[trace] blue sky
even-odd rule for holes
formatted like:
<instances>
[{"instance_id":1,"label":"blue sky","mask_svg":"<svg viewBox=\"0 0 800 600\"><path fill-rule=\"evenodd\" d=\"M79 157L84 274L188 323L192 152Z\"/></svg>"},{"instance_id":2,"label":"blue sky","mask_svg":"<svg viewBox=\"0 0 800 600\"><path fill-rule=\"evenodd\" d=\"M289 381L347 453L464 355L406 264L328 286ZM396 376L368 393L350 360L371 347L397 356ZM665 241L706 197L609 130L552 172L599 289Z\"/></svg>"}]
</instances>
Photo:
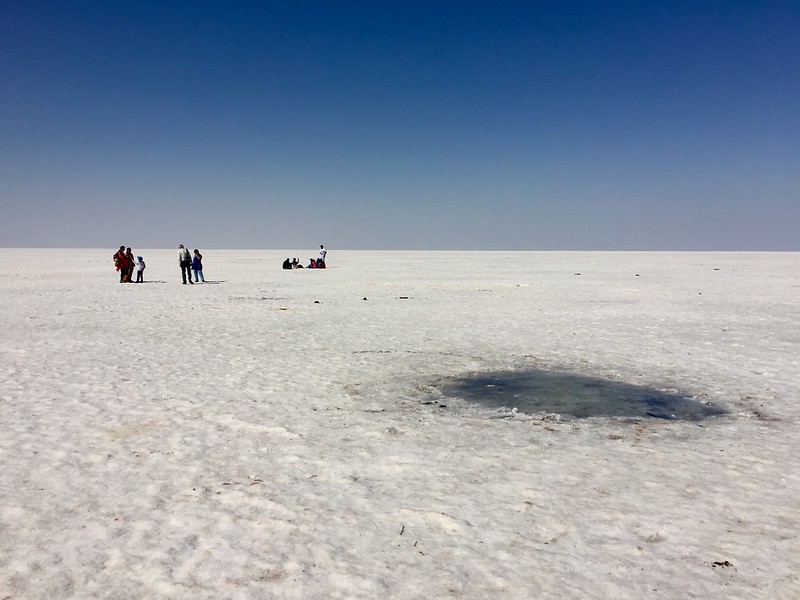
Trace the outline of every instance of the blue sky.
<instances>
[{"instance_id":1,"label":"blue sky","mask_svg":"<svg viewBox=\"0 0 800 600\"><path fill-rule=\"evenodd\" d=\"M17 0L0 5L0 246L89 247L174 247L179 241L200 248L303 248L493 250L800 250L800 2L471 2L467 1L77 2Z\"/></svg>"}]
</instances>

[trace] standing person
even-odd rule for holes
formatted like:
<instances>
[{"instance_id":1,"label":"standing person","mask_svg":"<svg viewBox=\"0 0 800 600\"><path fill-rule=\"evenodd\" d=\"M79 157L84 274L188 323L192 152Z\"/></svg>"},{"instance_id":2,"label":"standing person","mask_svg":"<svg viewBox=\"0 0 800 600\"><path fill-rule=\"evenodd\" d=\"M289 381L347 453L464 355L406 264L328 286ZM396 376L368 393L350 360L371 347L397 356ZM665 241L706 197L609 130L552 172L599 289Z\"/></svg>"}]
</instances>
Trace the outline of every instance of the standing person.
<instances>
[{"instance_id":1,"label":"standing person","mask_svg":"<svg viewBox=\"0 0 800 600\"><path fill-rule=\"evenodd\" d=\"M122 245L113 257L116 269L120 274L120 283L125 282L125 278L127 274L128 270L128 261L125 250L126 246Z\"/></svg>"},{"instance_id":2,"label":"standing person","mask_svg":"<svg viewBox=\"0 0 800 600\"><path fill-rule=\"evenodd\" d=\"M135 264L136 268L136 283L143 283L143 273L146 267L145 263L142 256L138 256Z\"/></svg>"},{"instance_id":3,"label":"standing person","mask_svg":"<svg viewBox=\"0 0 800 600\"><path fill-rule=\"evenodd\" d=\"M126 251L126 258L128 262L128 266L127 271L125 278L125 282L132 282L134 268L135 266L135 258L133 254L132 250L129 246Z\"/></svg>"},{"instance_id":4,"label":"standing person","mask_svg":"<svg viewBox=\"0 0 800 600\"><path fill-rule=\"evenodd\" d=\"M192 261L192 270L194 274L194 281L198 283L198 275L200 281L204 283L203 269L202 264L202 255L198 249L194 249L193 253L194 255Z\"/></svg>"},{"instance_id":5,"label":"standing person","mask_svg":"<svg viewBox=\"0 0 800 600\"><path fill-rule=\"evenodd\" d=\"M182 281L183 285L187 283L187 277L189 283L193 284L191 273L192 258L190 252L185 248L183 244L179 244L179 264L181 269Z\"/></svg>"},{"instance_id":6,"label":"standing person","mask_svg":"<svg viewBox=\"0 0 800 600\"><path fill-rule=\"evenodd\" d=\"M320 245L320 259L322 263L322 268L325 268L325 266L327 251L324 247L324 245Z\"/></svg>"}]
</instances>

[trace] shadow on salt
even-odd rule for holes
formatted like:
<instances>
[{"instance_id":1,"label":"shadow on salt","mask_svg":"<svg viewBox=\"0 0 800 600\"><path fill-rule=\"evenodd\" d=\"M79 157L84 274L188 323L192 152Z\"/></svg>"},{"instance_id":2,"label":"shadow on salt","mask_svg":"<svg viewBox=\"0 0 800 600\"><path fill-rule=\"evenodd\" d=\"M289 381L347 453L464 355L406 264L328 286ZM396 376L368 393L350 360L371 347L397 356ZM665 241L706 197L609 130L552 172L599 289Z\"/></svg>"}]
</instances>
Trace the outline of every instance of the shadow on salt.
<instances>
[{"instance_id":1,"label":"shadow on salt","mask_svg":"<svg viewBox=\"0 0 800 600\"><path fill-rule=\"evenodd\" d=\"M525 370L476 374L444 382L440 387L443 395L494 409L514 409L526 413L551 413L578 418L603 417L654 418L673 420L697 421L726 414L725 410L710 403L705 403L683 395L668 393L654 388L598 378L561 372L538 370Z\"/></svg>"}]
</instances>

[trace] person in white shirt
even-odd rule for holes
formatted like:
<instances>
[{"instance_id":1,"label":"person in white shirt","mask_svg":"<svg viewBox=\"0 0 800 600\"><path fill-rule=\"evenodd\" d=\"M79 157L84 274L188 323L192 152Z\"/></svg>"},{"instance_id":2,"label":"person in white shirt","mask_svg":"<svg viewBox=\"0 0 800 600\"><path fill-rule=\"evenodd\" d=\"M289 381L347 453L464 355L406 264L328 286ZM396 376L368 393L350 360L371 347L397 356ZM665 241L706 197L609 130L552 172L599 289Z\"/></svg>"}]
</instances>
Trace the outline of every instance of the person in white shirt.
<instances>
[{"instance_id":1,"label":"person in white shirt","mask_svg":"<svg viewBox=\"0 0 800 600\"><path fill-rule=\"evenodd\" d=\"M146 267L145 263L142 256L137 256L135 264L136 272L136 283L143 283L143 273Z\"/></svg>"},{"instance_id":2,"label":"person in white shirt","mask_svg":"<svg viewBox=\"0 0 800 600\"><path fill-rule=\"evenodd\" d=\"M188 249L185 248L183 244L179 244L179 262L182 276L183 284L187 284L187 277L190 284L193 284L191 274L192 256Z\"/></svg>"}]
</instances>

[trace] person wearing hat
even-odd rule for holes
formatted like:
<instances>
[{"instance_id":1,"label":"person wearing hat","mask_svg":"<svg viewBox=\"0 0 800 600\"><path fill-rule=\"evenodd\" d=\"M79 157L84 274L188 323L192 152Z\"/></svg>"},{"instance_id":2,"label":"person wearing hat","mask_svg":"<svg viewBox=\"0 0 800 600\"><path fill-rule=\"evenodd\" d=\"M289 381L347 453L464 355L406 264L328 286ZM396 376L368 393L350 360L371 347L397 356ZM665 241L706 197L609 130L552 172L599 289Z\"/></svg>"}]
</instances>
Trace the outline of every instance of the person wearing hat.
<instances>
[{"instance_id":1,"label":"person wearing hat","mask_svg":"<svg viewBox=\"0 0 800 600\"><path fill-rule=\"evenodd\" d=\"M143 283L143 273L146 266L142 256L137 256L135 264L136 270L136 283Z\"/></svg>"}]
</instances>

